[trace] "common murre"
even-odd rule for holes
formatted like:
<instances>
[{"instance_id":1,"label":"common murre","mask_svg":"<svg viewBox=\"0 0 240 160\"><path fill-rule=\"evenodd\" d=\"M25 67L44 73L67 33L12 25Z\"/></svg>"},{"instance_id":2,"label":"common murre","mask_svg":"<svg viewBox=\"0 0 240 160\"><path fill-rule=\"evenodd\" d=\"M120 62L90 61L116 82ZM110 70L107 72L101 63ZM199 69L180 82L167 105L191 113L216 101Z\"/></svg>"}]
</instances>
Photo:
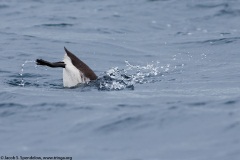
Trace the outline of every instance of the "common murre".
<instances>
[{"instance_id":1,"label":"common murre","mask_svg":"<svg viewBox=\"0 0 240 160\"><path fill-rule=\"evenodd\" d=\"M59 67L63 68L63 83L64 87L73 87L77 85L78 84L87 83L92 80L96 80L97 78L96 74L82 61L64 47L64 49L66 53L64 56L64 57L63 61L57 62L50 62L40 59L36 59L36 64L38 65L42 65L54 68Z\"/></svg>"}]
</instances>

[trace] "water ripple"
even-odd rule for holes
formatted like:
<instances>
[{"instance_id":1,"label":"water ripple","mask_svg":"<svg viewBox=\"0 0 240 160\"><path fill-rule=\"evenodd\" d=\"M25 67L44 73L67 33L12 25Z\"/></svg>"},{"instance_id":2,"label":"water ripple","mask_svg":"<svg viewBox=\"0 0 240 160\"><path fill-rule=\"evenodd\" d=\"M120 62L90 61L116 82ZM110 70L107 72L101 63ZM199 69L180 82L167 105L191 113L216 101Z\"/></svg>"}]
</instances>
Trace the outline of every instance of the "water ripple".
<instances>
[{"instance_id":1,"label":"water ripple","mask_svg":"<svg viewBox=\"0 0 240 160\"><path fill-rule=\"evenodd\" d=\"M68 105L64 103L51 103L43 102L45 103L35 104L31 106L34 107L45 107L49 106L54 107L64 107Z\"/></svg>"},{"instance_id":2,"label":"water ripple","mask_svg":"<svg viewBox=\"0 0 240 160\"><path fill-rule=\"evenodd\" d=\"M9 8L9 6L5 4L1 4L0 7L0 9L4 9Z\"/></svg>"},{"instance_id":3,"label":"water ripple","mask_svg":"<svg viewBox=\"0 0 240 160\"><path fill-rule=\"evenodd\" d=\"M17 103L0 103L0 108L4 108L15 107L23 108L27 106Z\"/></svg>"},{"instance_id":4,"label":"water ripple","mask_svg":"<svg viewBox=\"0 0 240 160\"><path fill-rule=\"evenodd\" d=\"M139 125L139 122L141 122L142 118L141 116L128 116L130 117L118 118L118 119L107 124L105 124L101 126L97 129L98 131L106 133L116 131L123 129L126 129L133 128Z\"/></svg>"},{"instance_id":5,"label":"water ripple","mask_svg":"<svg viewBox=\"0 0 240 160\"><path fill-rule=\"evenodd\" d=\"M194 7L202 9L210 9L220 7L227 7L230 5L227 3L220 3L218 4L196 4Z\"/></svg>"},{"instance_id":6,"label":"water ripple","mask_svg":"<svg viewBox=\"0 0 240 160\"><path fill-rule=\"evenodd\" d=\"M208 104L207 102L193 102L195 103L190 103L187 105L195 107L204 106Z\"/></svg>"},{"instance_id":7,"label":"water ripple","mask_svg":"<svg viewBox=\"0 0 240 160\"><path fill-rule=\"evenodd\" d=\"M0 92L0 100L7 100L5 99L10 100L12 99L17 96L12 93L6 92Z\"/></svg>"},{"instance_id":8,"label":"water ripple","mask_svg":"<svg viewBox=\"0 0 240 160\"><path fill-rule=\"evenodd\" d=\"M178 44L206 44L215 45L219 45L231 43L236 42L240 40L240 37L227 37L229 38L224 38L212 39L200 41L193 41L187 42L175 43Z\"/></svg>"},{"instance_id":9,"label":"water ripple","mask_svg":"<svg viewBox=\"0 0 240 160\"><path fill-rule=\"evenodd\" d=\"M240 128L240 121L236 121L234 122L233 122L226 127L225 128L226 131L228 131L233 129Z\"/></svg>"},{"instance_id":10,"label":"water ripple","mask_svg":"<svg viewBox=\"0 0 240 160\"><path fill-rule=\"evenodd\" d=\"M217 14L213 15L216 16L229 16L233 17L236 16L240 16L240 10L238 9L231 9L228 8L220 10Z\"/></svg>"},{"instance_id":11,"label":"water ripple","mask_svg":"<svg viewBox=\"0 0 240 160\"><path fill-rule=\"evenodd\" d=\"M230 100L223 103L226 105L232 105L237 103L238 102L234 100Z\"/></svg>"},{"instance_id":12,"label":"water ripple","mask_svg":"<svg viewBox=\"0 0 240 160\"><path fill-rule=\"evenodd\" d=\"M0 68L0 73L10 73L10 71L1 70Z\"/></svg>"},{"instance_id":13,"label":"water ripple","mask_svg":"<svg viewBox=\"0 0 240 160\"><path fill-rule=\"evenodd\" d=\"M38 26L51 27L66 27L73 26L73 24L65 23L48 23L50 24L46 24L36 25Z\"/></svg>"}]
</instances>

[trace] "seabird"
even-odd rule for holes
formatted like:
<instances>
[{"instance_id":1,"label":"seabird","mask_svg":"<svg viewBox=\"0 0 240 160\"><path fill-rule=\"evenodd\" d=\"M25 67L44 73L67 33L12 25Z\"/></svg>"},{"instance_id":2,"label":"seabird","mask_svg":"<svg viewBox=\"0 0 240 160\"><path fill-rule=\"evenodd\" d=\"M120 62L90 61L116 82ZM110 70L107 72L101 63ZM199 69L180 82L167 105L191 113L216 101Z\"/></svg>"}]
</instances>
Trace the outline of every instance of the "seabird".
<instances>
[{"instance_id":1,"label":"seabird","mask_svg":"<svg viewBox=\"0 0 240 160\"><path fill-rule=\"evenodd\" d=\"M96 74L82 61L72 53L69 51L64 47L64 49L66 53L64 56L64 57L63 61L57 62L50 62L40 59L36 59L36 64L38 65L42 65L54 68L61 67L59 68L63 68L63 83L64 87L73 87L79 84L87 83L92 80L96 80L97 78Z\"/></svg>"}]
</instances>

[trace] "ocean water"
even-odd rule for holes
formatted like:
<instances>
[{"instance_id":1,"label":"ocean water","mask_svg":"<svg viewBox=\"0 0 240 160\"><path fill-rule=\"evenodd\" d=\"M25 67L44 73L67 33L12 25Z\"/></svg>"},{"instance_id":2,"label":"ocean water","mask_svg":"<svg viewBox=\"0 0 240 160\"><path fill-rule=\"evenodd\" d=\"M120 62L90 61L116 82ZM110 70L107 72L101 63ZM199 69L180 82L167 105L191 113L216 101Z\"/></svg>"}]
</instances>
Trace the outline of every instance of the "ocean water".
<instances>
[{"instance_id":1,"label":"ocean water","mask_svg":"<svg viewBox=\"0 0 240 160\"><path fill-rule=\"evenodd\" d=\"M173 0L70 0L0 0L0 7L0 118L0 155L2 159L12 156L23 159L51 157L70 157L75 160L240 160L240 154L240 23L240 0L187 0L183 1ZM59 61L63 59L64 51L64 46L75 54L92 68L99 77L97 81L71 88L64 88L62 80L62 69L55 69L35 65L35 59L40 58L51 61Z\"/></svg>"}]
</instances>

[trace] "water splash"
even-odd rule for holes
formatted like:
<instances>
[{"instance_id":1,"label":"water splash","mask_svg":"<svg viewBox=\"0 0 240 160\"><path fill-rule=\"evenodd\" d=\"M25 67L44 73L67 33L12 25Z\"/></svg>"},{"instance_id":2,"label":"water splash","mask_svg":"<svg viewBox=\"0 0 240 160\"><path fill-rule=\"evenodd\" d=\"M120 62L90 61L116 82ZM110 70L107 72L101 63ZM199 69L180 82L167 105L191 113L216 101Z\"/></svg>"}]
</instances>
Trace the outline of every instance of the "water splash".
<instances>
[{"instance_id":1,"label":"water splash","mask_svg":"<svg viewBox=\"0 0 240 160\"><path fill-rule=\"evenodd\" d=\"M156 64L155 65L153 61L152 64L147 64L146 66L134 65L131 64L127 61L125 61L127 69L126 67L125 71L126 69L126 73L130 73L131 75L131 76L133 83L146 83L150 82L148 81L150 77L154 77L160 74L160 70L158 70L162 67L159 67L160 62L156 62Z\"/></svg>"},{"instance_id":2,"label":"water splash","mask_svg":"<svg viewBox=\"0 0 240 160\"><path fill-rule=\"evenodd\" d=\"M121 69L118 67L114 67L106 71L100 75L99 76L98 80L88 84L79 86L92 87L90 88L95 87L99 90L105 91L120 90L128 89L130 90L134 90L136 84L138 84L153 83L162 81L164 76L165 76L173 71L176 71L178 67L182 68L184 66L180 65L164 64L164 65L157 61L158 62L151 62L150 64L142 65L135 65L127 61L125 61L125 67ZM35 61L30 60L26 60L21 66L21 70L19 74L21 79L21 81L17 81L17 85L23 87L27 85L35 86L39 87L40 86L49 86L55 88L61 88L62 84L59 79L59 84L55 85L56 81L54 81L54 84L48 82L44 82L42 85L43 77L40 84L39 79L40 75L33 73L35 74L30 74L24 73L25 70L27 65L25 64L34 63L35 67L35 69L38 69L37 65L35 65ZM32 82L31 78L38 78ZM47 68L44 69L47 70Z\"/></svg>"},{"instance_id":3,"label":"water splash","mask_svg":"<svg viewBox=\"0 0 240 160\"><path fill-rule=\"evenodd\" d=\"M127 75L126 71L123 69L118 69L118 67L114 67L107 71L105 73L100 79L99 77L98 84L98 89L101 90L121 90L126 88L133 89L134 89L131 79L131 77Z\"/></svg>"},{"instance_id":4,"label":"water splash","mask_svg":"<svg viewBox=\"0 0 240 160\"><path fill-rule=\"evenodd\" d=\"M171 65L169 64L162 66L160 66L160 62L152 62L152 64L148 64L144 66L131 64L127 61L125 61L126 65L124 69L119 69L118 67L114 67L105 72L103 76L98 80L99 84L99 90L119 90L128 89L133 90L135 84L152 83L156 82L157 81L161 81L159 77L164 76L164 73L170 71Z\"/></svg>"},{"instance_id":5,"label":"water splash","mask_svg":"<svg viewBox=\"0 0 240 160\"><path fill-rule=\"evenodd\" d=\"M19 74L21 78L21 82L17 85L24 87L26 82L25 82L24 78L23 74L24 76L23 72L24 74L24 68L26 64L31 63L35 63L35 61L30 60L26 60L21 66L21 70ZM36 66L35 65L35 67L36 67Z\"/></svg>"}]
</instances>

